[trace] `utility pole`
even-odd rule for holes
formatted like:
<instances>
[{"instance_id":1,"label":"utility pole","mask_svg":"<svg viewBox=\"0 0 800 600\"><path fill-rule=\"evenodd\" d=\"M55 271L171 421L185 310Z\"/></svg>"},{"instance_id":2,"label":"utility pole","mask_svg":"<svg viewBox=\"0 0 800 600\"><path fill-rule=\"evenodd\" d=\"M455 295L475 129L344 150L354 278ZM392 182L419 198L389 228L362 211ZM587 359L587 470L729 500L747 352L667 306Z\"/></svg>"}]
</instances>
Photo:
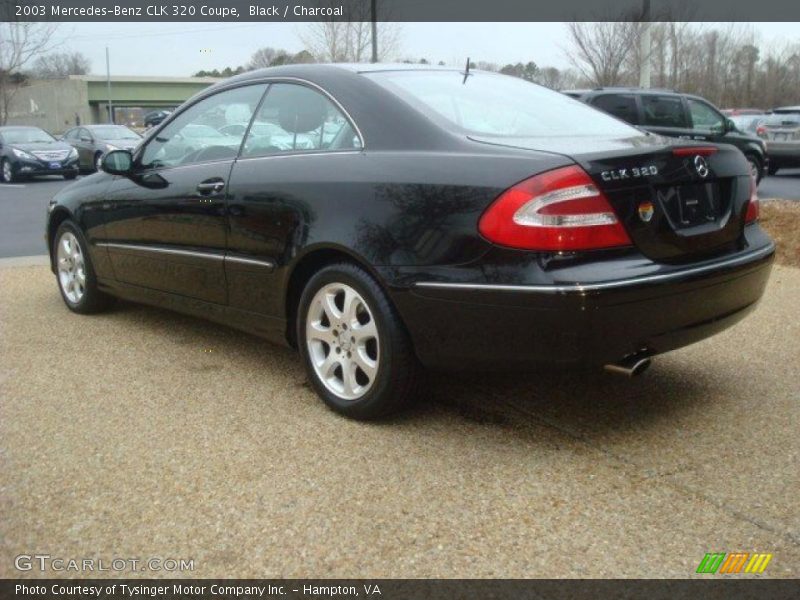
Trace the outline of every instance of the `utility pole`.
<instances>
[{"instance_id":1,"label":"utility pole","mask_svg":"<svg viewBox=\"0 0 800 600\"><path fill-rule=\"evenodd\" d=\"M640 54L641 58L639 80L639 86L642 88L651 88L651 67L650 63L651 47L651 43L650 0L643 0L642 20L643 24L640 43Z\"/></svg>"},{"instance_id":2,"label":"utility pole","mask_svg":"<svg viewBox=\"0 0 800 600\"><path fill-rule=\"evenodd\" d=\"M109 49L106 45L106 56L107 78L107 84L108 106L108 117L109 123L114 124L113 111L112 98L111 87L110 68Z\"/></svg>"},{"instance_id":3,"label":"utility pole","mask_svg":"<svg viewBox=\"0 0 800 600\"><path fill-rule=\"evenodd\" d=\"M372 52L371 63L378 63L378 43L377 20L377 0L371 0L371 38Z\"/></svg>"}]
</instances>

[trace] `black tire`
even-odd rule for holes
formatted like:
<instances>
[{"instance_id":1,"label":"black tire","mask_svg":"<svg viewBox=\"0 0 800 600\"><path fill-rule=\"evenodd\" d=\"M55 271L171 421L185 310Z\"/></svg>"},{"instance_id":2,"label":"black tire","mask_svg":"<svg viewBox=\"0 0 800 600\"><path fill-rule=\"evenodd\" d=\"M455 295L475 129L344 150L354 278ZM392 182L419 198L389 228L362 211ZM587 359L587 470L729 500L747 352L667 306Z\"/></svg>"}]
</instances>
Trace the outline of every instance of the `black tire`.
<instances>
[{"instance_id":1,"label":"black tire","mask_svg":"<svg viewBox=\"0 0 800 600\"><path fill-rule=\"evenodd\" d=\"M771 164L769 164L768 169L768 174L771 175L775 175L779 169L779 167L775 165Z\"/></svg>"},{"instance_id":2,"label":"black tire","mask_svg":"<svg viewBox=\"0 0 800 600\"><path fill-rule=\"evenodd\" d=\"M65 173L62 177L66 180L72 180L76 179L77 175L76 171L72 173Z\"/></svg>"},{"instance_id":3,"label":"black tire","mask_svg":"<svg viewBox=\"0 0 800 600\"><path fill-rule=\"evenodd\" d=\"M6 183L13 183L18 180L18 178L14 171L13 166L8 160L4 158L0 163L0 179Z\"/></svg>"},{"instance_id":4,"label":"black tire","mask_svg":"<svg viewBox=\"0 0 800 600\"><path fill-rule=\"evenodd\" d=\"M97 286L97 280L88 250L88 245L80 229L70 220L65 220L58 228L54 237L52 252L53 260L56 265L56 275L58 287L65 304L71 311L81 314L92 314L104 311L114 303L115 298L100 291ZM77 239L83 258L85 278L85 284L82 295L78 301L72 301L68 297L61 282L58 266L58 247L65 233L70 233Z\"/></svg>"},{"instance_id":5,"label":"black tire","mask_svg":"<svg viewBox=\"0 0 800 600\"><path fill-rule=\"evenodd\" d=\"M331 409L347 417L362 420L377 419L396 412L409 405L415 398L421 373L421 367L415 355L410 337L389 299L374 278L363 269L351 263L336 263L323 268L310 278L301 295L296 326L296 337L299 349L309 380L317 393ZM312 362L306 337L306 323L311 303L318 291L331 284L343 284L352 288L360 295L375 321L379 341L377 354L378 362L377 373L368 390L359 399L347 400L333 393L319 377Z\"/></svg>"}]
</instances>

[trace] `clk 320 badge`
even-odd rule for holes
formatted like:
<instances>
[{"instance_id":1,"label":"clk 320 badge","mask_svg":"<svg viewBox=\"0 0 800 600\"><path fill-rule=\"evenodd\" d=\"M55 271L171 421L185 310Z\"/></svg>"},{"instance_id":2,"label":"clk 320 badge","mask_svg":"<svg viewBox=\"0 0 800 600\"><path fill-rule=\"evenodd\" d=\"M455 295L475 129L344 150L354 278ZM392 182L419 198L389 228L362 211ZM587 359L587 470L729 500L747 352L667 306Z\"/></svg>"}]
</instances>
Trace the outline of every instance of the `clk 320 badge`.
<instances>
[{"instance_id":1,"label":"clk 320 badge","mask_svg":"<svg viewBox=\"0 0 800 600\"><path fill-rule=\"evenodd\" d=\"M651 166L627 168L605 171L601 172L601 178L605 181L613 181L655 176L659 173L657 167L651 165Z\"/></svg>"}]
</instances>

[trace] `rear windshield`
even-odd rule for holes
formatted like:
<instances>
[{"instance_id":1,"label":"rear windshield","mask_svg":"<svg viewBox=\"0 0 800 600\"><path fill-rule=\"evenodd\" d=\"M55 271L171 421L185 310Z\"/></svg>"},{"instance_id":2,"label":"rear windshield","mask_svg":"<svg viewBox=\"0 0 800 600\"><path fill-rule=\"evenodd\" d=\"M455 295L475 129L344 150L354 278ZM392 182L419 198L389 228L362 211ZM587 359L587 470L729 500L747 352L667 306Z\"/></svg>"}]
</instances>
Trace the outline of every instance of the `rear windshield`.
<instances>
[{"instance_id":1,"label":"rear windshield","mask_svg":"<svg viewBox=\"0 0 800 600\"><path fill-rule=\"evenodd\" d=\"M777 113L769 116L764 124L769 127L779 127L786 126L795 127L800 125L800 112L795 113Z\"/></svg>"},{"instance_id":2,"label":"rear windshield","mask_svg":"<svg viewBox=\"0 0 800 600\"><path fill-rule=\"evenodd\" d=\"M513 77L490 73L473 71L465 80L464 74L454 71L385 71L365 74L408 102L427 115L467 133L496 136L532 137L547 136L632 136L643 135L638 130L579 101L547 88Z\"/></svg>"}]
</instances>

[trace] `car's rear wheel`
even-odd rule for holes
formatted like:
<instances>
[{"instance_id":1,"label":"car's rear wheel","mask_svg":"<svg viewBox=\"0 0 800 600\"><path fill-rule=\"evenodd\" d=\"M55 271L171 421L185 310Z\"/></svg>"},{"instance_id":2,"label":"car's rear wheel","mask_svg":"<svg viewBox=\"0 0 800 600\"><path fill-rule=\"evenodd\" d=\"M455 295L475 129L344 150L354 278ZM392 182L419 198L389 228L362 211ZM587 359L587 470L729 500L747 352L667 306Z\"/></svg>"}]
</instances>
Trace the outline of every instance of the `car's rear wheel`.
<instances>
[{"instance_id":1,"label":"car's rear wheel","mask_svg":"<svg viewBox=\"0 0 800 600\"><path fill-rule=\"evenodd\" d=\"M9 183L13 183L16 178L14 172L13 167L11 163L8 159L2 159L2 166L0 170L2 173L2 178L4 182Z\"/></svg>"},{"instance_id":2,"label":"car's rear wheel","mask_svg":"<svg viewBox=\"0 0 800 600\"><path fill-rule=\"evenodd\" d=\"M314 388L330 408L346 416L359 419L378 418L399 410L413 400L420 368L407 333L390 301L376 281L363 269L348 263L338 263L324 268L313 276L302 293L297 324L297 340L308 376Z\"/></svg>"},{"instance_id":3,"label":"car's rear wheel","mask_svg":"<svg viewBox=\"0 0 800 600\"><path fill-rule=\"evenodd\" d=\"M102 292L97 288L96 278L87 249L86 243L79 229L71 221L67 220L60 225L56 233L53 252L59 289L63 299L68 308L76 313L87 314L99 312L106 308L113 302L113 298Z\"/></svg>"}]
</instances>

